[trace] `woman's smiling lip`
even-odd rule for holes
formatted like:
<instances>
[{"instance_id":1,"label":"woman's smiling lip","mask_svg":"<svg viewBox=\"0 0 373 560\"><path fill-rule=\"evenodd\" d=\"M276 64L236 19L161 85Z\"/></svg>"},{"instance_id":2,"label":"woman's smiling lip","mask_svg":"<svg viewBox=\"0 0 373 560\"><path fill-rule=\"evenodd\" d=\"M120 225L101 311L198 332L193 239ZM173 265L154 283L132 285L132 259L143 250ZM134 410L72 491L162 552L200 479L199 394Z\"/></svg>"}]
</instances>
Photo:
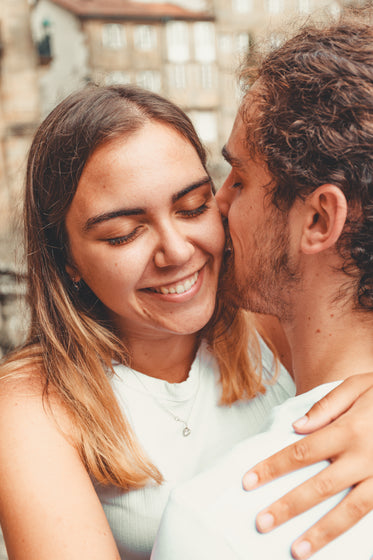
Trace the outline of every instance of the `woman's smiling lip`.
<instances>
[{"instance_id":1,"label":"woman's smiling lip","mask_svg":"<svg viewBox=\"0 0 373 560\"><path fill-rule=\"evenodd\" d=\"M180 300L194 295L199 289L201 285L203 276L203 272L204 266L201 269L190 275L174 282L170 283L154 288L146 288L141 291L143 291L160 298L166 300L174 301L175 299Z\"/></svg>"}]
</instances>

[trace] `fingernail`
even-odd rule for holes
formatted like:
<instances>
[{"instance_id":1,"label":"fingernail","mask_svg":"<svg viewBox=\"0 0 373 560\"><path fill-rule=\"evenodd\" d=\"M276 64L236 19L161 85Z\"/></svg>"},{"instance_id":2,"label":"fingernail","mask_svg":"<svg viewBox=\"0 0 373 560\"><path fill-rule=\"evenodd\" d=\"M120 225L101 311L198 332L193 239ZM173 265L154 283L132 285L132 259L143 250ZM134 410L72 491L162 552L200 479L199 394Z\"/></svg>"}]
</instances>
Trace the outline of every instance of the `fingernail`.
<instances>
[{"instance_id":1,"label":"fingernail","mask_svg":"<svg viewBox=\"0 0 373 560\"><path fill-rule=\"evenodd\" d=\"M292 547L292 553L294 557L298 560L304 560L308 558L311 554L311 544L307 541L299 541L301 542L294 543Z\"/></svg>"},{"instance_id":2,"label":"fingernail","mask_svg":"<svg viewBox=\"0 0 373 560\"><path fill-rule=\"evenodd\" d=\"M258 482L258 475L254 472L247 472L243 478L243 488L248 491L256 487L256 486Z\"/></svg>"},{"instance_id":3,"label":"fingernail","mask_svg":"<svg viewBox=\"0 0 373 560\"><path fill-rule=\"evenodd\" d=\"M301 428L305 426L309 420L308 416L304 416L298 419L294 422L293 423L293 427L296 428Z\"/></svg>"},{"instance_id":4,"label":"fingernail","mask_svg":"<svg viewBox=\"0 0 373 560\"><path fill-rule=\"evenodd\" d=\"M259 532L264 532L268 531L273 528L274 524L274 516L270 513L264 513L258 515L256 521L256 526Z\"/></svg>"}]
</instances>

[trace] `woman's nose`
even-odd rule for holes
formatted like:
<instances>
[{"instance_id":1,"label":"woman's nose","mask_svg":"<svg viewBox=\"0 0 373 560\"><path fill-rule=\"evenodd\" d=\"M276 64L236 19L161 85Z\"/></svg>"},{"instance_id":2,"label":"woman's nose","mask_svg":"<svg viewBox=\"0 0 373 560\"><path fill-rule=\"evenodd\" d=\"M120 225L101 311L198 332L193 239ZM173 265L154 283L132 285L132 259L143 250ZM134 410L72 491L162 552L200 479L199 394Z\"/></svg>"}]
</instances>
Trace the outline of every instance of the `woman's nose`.
<instances>
[{"instance_id":1,"label":"woman's nose","mask_svg":"<svg viewBox=\"0 0 373 560\"><path fill-rule=\"evenodd\" d=\"M154 260L156 266L161 268L169 266L180 266L188 262L194 253L195 247L193 243L189 238L176 228L171 226L169 226L161 232L159 243L155 253Z\"/></svg>"}]
</instances>

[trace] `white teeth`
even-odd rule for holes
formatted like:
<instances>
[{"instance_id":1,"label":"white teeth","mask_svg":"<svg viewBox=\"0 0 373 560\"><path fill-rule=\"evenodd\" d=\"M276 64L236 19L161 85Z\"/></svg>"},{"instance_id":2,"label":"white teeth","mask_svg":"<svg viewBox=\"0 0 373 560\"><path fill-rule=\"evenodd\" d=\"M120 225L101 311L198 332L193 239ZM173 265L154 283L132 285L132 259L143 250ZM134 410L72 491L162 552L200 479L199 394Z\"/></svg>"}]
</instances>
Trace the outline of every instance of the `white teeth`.
<instances>
[{"instance_id":1,"label":"white teeth","mask_svg":"<svg viewBox=\"0 0 373 560\"><path fill-rule=\"evenodd\" d=\"M196 272L189 278L183 283L178 284L175 286L168 288L166 287L154 288L153 291L164 294L181 294L191 289L191 288L196 282L198 278L199 272Z\"/></svg>"}]
</instances>

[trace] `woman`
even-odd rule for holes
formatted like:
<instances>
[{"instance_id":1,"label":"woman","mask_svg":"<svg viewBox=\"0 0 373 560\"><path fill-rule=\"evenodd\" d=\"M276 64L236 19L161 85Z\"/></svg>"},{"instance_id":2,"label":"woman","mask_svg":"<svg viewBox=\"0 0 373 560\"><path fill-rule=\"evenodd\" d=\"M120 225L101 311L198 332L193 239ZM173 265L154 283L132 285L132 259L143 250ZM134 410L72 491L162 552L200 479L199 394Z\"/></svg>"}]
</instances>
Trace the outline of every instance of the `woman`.
<instances>
[{"instance_id":1,"label":"woman","mask_svg":"<svg viewBox=\"0 0 373 560\"><path fill-rule=\"evenodd\" d=\"M263 343L263 381L260 364L261 354L256 336L252 334L248 356L248 318L221 301L214 308L225 237L210 178L205 167L205 152L187 116L173 104L153 94L130 87L90 87L67 98L45 119L35 136L28 160L25 213L31 328L28 342L3 364L0 422L1 454L0 517L10 558L91 558L148 558L163 508L173 485L199 472L233 444L258 431L270 408L293 393L293 381L282 367L275 384L263 385L272 379L272 354Z\"/></svg>"}]
</instances>

